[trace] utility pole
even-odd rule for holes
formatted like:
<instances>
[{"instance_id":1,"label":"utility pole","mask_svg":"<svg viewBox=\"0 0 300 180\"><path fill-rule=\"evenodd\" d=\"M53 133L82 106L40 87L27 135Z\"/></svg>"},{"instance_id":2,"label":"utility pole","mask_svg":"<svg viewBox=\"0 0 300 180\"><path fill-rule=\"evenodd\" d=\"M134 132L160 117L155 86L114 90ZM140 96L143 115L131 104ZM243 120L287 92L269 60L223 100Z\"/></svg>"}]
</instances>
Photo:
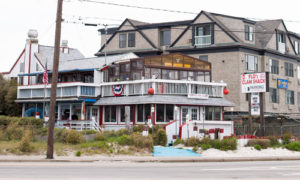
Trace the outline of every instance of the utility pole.
<instances>
[{"instance_id":1,"label":"utility pole","mask_svg":"<svg viewBox=\"0 0 300 180\"><path fill-rule=\"evenodd\" d=\"M62 10L63 0L58 0L57 7L56 26L55 35L54 56L53 63L52 78L51 89L50 108L50 112L49 123L48 132L47 153L47 159L53 159L54 143L54 128L55 122L56 102L56 92L57 86L58 72L59 60L60 48L61 28L62 14Z\"/></svg>"}]
</instances>

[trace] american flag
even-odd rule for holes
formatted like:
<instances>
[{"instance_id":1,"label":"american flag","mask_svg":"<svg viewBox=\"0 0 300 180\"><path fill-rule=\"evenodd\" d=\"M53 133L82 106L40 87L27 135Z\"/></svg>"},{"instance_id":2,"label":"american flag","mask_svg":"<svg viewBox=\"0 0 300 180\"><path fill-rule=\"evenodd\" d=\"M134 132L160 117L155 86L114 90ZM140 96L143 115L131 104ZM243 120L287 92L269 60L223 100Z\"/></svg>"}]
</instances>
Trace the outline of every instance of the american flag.
<instances>
[{"instance_id":1,"label":"american flag","mask_svg":"<svg viewBox=\"0 0 300 180\"><path fill-rule=\"evenodd\" d=\"M48 84L48 75L47 68L47 64L46 62L45 69L43 75L43 82L44 84Z\"/></svg>"}]
</instances>

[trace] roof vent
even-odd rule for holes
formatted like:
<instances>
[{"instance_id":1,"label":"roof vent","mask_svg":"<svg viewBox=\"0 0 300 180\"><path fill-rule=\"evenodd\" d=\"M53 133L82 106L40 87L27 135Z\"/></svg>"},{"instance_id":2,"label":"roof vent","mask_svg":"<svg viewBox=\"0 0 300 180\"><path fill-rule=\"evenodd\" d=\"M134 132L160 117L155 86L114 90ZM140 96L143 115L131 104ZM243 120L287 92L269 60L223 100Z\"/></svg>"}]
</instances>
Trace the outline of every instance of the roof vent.
<instances>
[{"instance_id":1,"label":"roof vent","mask_svg":"<svg viewBox=\"0 0 300 180\"><path fill-rule=\"evenodd\" d=\"M26 41L29 43L38 43L38 38L37 40L38 35L38 31L34 29L30 29L27 34L29 39Z\"/></svg>"},{"instance_id":2,"label":"roof vent","mask_svg":"<svg viewBox=\"0 0 300 180\"><path fill-rule=\"evenodd\" d=\"M61 47L68 47L68 40L62 40Z\"/></svg>"}]
</instances>

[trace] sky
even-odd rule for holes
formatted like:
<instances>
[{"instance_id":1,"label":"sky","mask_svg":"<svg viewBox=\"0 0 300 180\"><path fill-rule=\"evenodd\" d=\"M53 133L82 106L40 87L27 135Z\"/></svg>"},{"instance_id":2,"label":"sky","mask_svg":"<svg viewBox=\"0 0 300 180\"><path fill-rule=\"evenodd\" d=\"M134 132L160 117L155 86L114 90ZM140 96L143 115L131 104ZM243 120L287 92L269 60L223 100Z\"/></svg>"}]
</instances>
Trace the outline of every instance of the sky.
<instances>
[{"instance_id":1,"label":"sky","mask_svg":"<svg viewBox=\"0 0 300 180\"><path fill-rule=\"evenodd\" d=\"M105 4L88 2L84 0L64 0L63 7L63 20L70 22L77 22L75 23L62 23L62 30L61 39L69 41L69 47L78 49L87 57L92 57L100 48L100 37L97 31L102 25L97 27L85 26L81 23L108 24L108 27L115 27L120 24L127 18L153 23L193 19L201 10L228 15L247 18L255 20L280 19L284 20L288 30L295 32L300 33L300 16L299 14L300 0L253 0L249 1L239 0L211 0L207 1L201 0L187 0L183 1L177 0L89 0L91 1L106 2L154 8L165 9L189 12L193 12L197 14L180 13L157 11L126 7L114 6ZM0 31L0 72L9 71L12 66L24 48L27 37L27 33L29 29L36 29L38 32L39 43L43 45L54 46L55 23L57 0L0 0L0 22L1 26Z\"/></svg>"}]
</instances>

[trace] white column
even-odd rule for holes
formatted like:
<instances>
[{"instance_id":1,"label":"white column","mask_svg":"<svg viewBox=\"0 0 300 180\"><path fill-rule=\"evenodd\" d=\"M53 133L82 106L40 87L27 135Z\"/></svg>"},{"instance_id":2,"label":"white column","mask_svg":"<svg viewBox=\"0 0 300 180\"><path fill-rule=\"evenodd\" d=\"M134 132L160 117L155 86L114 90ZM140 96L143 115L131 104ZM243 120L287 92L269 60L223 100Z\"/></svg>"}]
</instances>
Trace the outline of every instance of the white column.
<instances>
[{"instance_id":1,"label":"white column","mask_svg":"<svg viewBox=\"0 0 300 180\"><path fill-rule=\"evenodd\" d=\"M70 107L69 120L73 119L72 118L72 104L70 102Z\"/></svg>"},{"instance_id":2,"label":"white column","mask_svg":"<svg viewBox=\"0 0 300 180\"><path fill-rule=\"evenodd\" d=\"M61 105L58 101L57 106L58 104L58 120L61 120Z\"/></svg>"},{"instance_id":3,"label":"white column","mask_svg":"<svg viewBox=\"0 0 300 180\"><path fill-rule=\"evenodd\" d=\"M23 103L22 106L22 118L25 117L25 103Z\"/></svg>"}]
</instances>

